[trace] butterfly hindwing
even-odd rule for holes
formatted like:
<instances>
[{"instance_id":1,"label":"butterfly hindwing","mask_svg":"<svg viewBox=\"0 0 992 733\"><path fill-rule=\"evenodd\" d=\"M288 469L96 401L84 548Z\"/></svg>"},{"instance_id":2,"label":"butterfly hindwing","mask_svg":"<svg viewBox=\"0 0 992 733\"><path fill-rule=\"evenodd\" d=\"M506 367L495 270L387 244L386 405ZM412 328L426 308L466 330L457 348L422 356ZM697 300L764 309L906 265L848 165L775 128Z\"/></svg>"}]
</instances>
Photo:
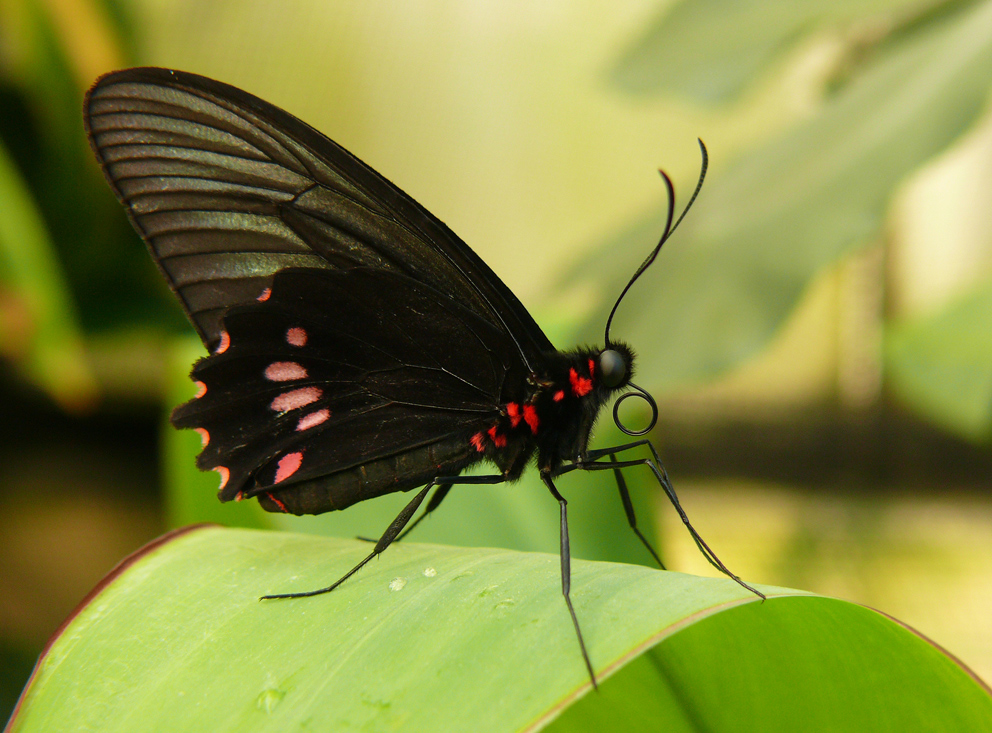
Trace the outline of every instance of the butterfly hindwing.
<instances>
[{"instance_id":1,"label":"butterfly hindwing","mask_svg":"<svg viewBox=\"0 0 992 733\"><path fill-rule=\"evenodd\" d=\"M198 462L201 468L219 470L226 479L220 498L227 500L275 486L279 488L324 477L326 482L359 466L368 466L450 438L465 446L474 427L497 418L509 367L500 356L513 353L513 347L499 331L451 298L405 276L361 267L350 271L288 269L277 274L263 301L233 309L225 317L219 353L200 360L191 375L200 385L200 396L174 410L175 426L198 429L206 442ZM413 316L429 308L430 319ZM472 455L467 449L455 452L461 458Z\"/></svg>"}]
</instances>

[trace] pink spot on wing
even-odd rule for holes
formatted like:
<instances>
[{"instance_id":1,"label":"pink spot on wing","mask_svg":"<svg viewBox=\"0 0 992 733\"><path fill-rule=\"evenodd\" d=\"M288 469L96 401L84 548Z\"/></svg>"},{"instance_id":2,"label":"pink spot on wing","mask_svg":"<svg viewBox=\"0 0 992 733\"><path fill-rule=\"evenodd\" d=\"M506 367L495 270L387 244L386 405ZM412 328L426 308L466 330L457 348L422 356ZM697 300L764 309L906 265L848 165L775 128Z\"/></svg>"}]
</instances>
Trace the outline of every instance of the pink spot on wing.
<instances>
[{"instance_id":1,"label":"pink spot on wing","mask_svg":"<svg viewBox=\"0 0 992 733\"><path fill-rule=\"evenodd\" d=\"M304 431L321 424L328 420L331 412L327 409L322 409L307 415L300 419L296 427L296 431Z\"/></svg>"},{"instance_id":2,"label":"pink spot on wing","mask_svg":"<svg viewBox=\"0 0 992 733\"><path fill-rule=\"evenodd\" d=\"M478 452L484 452L484 435L481 431L471 437L470 442L475 447Z\"/></svg>"},{"instance_id":3,"label":"pink spot on wing","mask_svg":"<svg viewBox=\"0 0 992 733\"><path fill-rule=\"evenodd\" d=\"M553 399L555 402L559 402L563 400L565 396L564 390L559 390L553 395Z\"/></svg>"},{"instance_id":4,"label":"pink spot on wing","mask_svg":"<svg viewBox=\"0 0 992 733\"><path fill-rule=\"evenodd\" d=\"M298 471L302 463L303 452L295 452L283 456L279 461L274 479L274 483L279 483L290 477Z\"/></svg>"},{"instance_id":5,"label":"pink spot on wing","mask_svg":"<svg viewBox=\"0 0 992 733\"><path fill-rule=\"evenodd\" d=\"M289 381L307 378L308 374L306 369L299 364L292 362L275 362L266 367L264 374L265 378L271 381L278 382Z\"/></svg>"},{"instance_id":6,"label":"pink spot on wing","mask_svg":"<svg viewBox=\"0 0 992 733\"><path fill-rule=\"evenodd\" d=\"M197 388L197 392L194 396L194 399L199 399L203 397L207 392L207 386L203 381L198 381L194 383Z\"/></svg>"},{"instance_id":7,"label":"pink spot on wing","mask_svg":"<svg viewBox=\"0 0 992 733\"><path fill-rule=\"evenodd\" d=\"M218 487L218 491L224 488L228 482L230 475L229 469L223 466L217 466L211 470L217 471L220 475L220 483Z\"/></svg>"},{"instance_id":8,"label":"pink spot on wing","mask_svg":"<svg viewBox=\"0 0 992 733\"><path fill-rule=\"evenodd\" d=\"M299 327L292 327L287 330L286 335L286 342L293 346L301 347L307 344L308 335L305 330Z\"/></svg>"},{"instance_id":9,"label":"pink spot on wing","mask_svg":"<svg viewBox=\"0 0 992 733\"><path fill-rule=\"evenodd\" d=\"M226 330L221 332L220 337L220 341L214 352L215 355L221 354L227 351L230 346L231 342L229 333Z\"/></svg>"},{"instance_id":10,"label":"pink spot on wing","mask_svg":"<svg viewBox=\"0 0 992 733\"><path fill-rule=\"evenodd\" d=\"M195 428L196 432L200 434L201 440L201 447L205 447L208 445L210 437L208 431L204 428Z\"/></svg>"},{"instance_id":11,"label":"pink spot on wing","mask_svg":"<svg viewBox=\"0 0 992 733\"><path fill-rule=\"evenodd\" d=\"M537 434L540 421L536 408L532 405L524 405L523 411L524 413L524 420L530 428L533 434Z\"/></svg>"},{"instance_id":12,"label":"pink spot on wing","mask_svg":"<svg viewBox=\"0 0 992 733\"><path fill-rule=\"evenodd\" d=\"M306 387L281 394L274 398L270 404L270 409L279 412L283 412L304 407L320 399L322 395L322 390L317 387Z\"/></svg>"},{"instance_id":13,"label":"pink spot on wing","mask_svg":"<svg viewBox=\"0 0 992 733\"><path fill-rule=\"evenodd\" d=\"M238 491L234 498L234 501L239 502L244 500L244 496L243 491Z\"/></svg>"},{"instance_id":14,"label":"pink spot on wing","mask_svg":"<svg viewBox=\"0 0 992 733\"><path fill-rule=\"evenodd\" d=\"M264 302L268 300L271 296L271 288L266 287L259 296L255 299L260 302Z\"/></svg>"}]
</instances>

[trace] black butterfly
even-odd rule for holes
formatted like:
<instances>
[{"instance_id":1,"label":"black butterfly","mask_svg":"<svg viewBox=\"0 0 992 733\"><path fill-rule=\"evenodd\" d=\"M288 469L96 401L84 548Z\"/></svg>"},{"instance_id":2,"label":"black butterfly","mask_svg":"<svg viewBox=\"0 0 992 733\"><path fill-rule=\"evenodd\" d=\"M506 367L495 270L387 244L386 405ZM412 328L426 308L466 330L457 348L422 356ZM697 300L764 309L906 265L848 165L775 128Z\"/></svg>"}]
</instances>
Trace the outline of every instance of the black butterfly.
<instances>
[{"instance_id":1,"label":"black butterfly","mask_svg":"<svg viewBox=\"0 0 992 733\"><path fill-rule=\"evenodd\" d=\"M570 570L566 504L553 479L576 469L614 471L629 524L660 565L659 558L639 531L621 468L648 465L671 500L701 551L714 566L756 593L726 569L688 522L653 445L646 440L592 451L586 446L598 411L612 395L631 387L614 405L615 422L630 436L646 435L658 418L652 397L632 383L633 352L608 336L613 314L630 285L649 266L673 230L674 191L663 173L669 196L668 222L661 240L624 289L607 321L605 348L558 352L516 297L471 249L429 212L350 153L293 116L239 89L189 73L142 67L101 76L86 96L83 113L90 142L109 182L210 353L192 368L198 396L173 412L174 426L199 430L204 445L197 466L219 472L221 501L256 497L267 511L317 515L391 492L420 489L361 563L330 587L266 598L309 596L331 591L437 507L454 484L493 484L516 480L535 456L541 478L560 505L562 589L591 679L596 681L569 596ZM648 429L634 432L623 426L616 411L622 399L637 395L648 401L654 414ZM499 469L493 476L459 476L464 469L485 459ZM617 461L616 454L647 445L652 458ZM408 523L433 487L437 488L417 522ZM703 166L692 204L706 174L706 152L702 144Z\"/></svg>"}]
</instances>

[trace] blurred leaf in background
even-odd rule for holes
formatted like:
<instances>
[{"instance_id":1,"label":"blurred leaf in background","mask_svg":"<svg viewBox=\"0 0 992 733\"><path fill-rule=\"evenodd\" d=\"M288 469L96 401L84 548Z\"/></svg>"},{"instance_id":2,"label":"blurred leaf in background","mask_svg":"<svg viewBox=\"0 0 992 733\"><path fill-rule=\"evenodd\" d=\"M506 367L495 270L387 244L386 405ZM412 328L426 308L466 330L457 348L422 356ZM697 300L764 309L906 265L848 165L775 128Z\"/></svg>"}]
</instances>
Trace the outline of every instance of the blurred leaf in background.
<instances>
[{"instance_id":1,"label":"blurred leaf in background","mask_svg":"<svg viewBox=\"0 0 992 733\"><path fill-rule=\"evenodd\" d=\"M879 32L869 52L858 42L859 59L848 58L843 78L834 77L817 109L805 119L749 150L740 151L730 165L717 158L706 189L680 235L690 243L665 252L664 266L651 274L650 284L634 290L620 314L619 332L639 347L642 378L655 388L668 389L720 375L766 346L813 278L854 248L872 245L881 237L894 192L909 174L951 145L981 117L987 101L992 75L992 5L985 3L944 3L926 10L914 2L911 7L921 15L893 17L904 25L873 24ZM734 26L712 25L714 3L681 3L634 55L641 59L652 44L674 54L662 39L707 38L712 48L716 32L744 57L768 59L767 39L747 33L752 23L762 26L762 13ZM620 288L640 254L620 244L659 227L657 215L646 217L591 254L575 276L591 280L608 293ZM677 66L684 75L726 79L739 67L738 54L700 59L698 50ZM959 398L962 403L981 404L986 423L992 418L987 378ZM590 340L599 333L608 304L604 303L590 318L581 335ZM632 75L644 62L630 58L621 77ZM668 71L653 86L653 92L671 85ZM870 4L859 4L864 20L879 11ZM963 327L958 338L971 339L983 331ZM987 373L990 364L968 361L975 369ZM624 315L637 320L623 332ZM768 3L762 10L773 11L780 4ZM928 391L928 384L919 381L915 388ZM801 4L807 11L818 4Z\"/></svg>"},{"instance_id":2,"label":"blurred leaf in background","mask_svg":"<svg viewBox=\"0 0 992 733\"><path fill-rule=\"evenodd\" d=\"M0 146L0 199L5 213L0 219L0 339L3 357L20 366L24 373L68 410L81 410L90 407L96 396L96 384L85 357L75 311L68 299L62 271L39 213L25 184L4 148Z\"/></svg>"}]
</instances>

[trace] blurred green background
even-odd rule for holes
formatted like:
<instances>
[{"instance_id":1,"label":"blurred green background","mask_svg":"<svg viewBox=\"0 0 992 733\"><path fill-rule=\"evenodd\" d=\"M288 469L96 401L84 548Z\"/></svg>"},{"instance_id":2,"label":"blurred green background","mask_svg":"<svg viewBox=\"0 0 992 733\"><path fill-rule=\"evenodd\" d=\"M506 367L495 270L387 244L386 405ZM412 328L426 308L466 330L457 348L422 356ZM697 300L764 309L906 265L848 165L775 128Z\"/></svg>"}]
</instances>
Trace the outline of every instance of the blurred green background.
<instances>
[{"instance_id":1,"label":"blurred green background","mask_svg":"<svg viewBox=\"0 0 992 733\"><path fill-rule=\"evenodd\" d=\"M200 439L166 429L167 410L192 393L185 374L200 348L93 161L81 125L81 96L99 73L130 65L172 66L224 80L283 107L320 129L394 181L458 232L516 292L559 346L601 341L605 315L619 290L660 234L666 201L656 168L668 170L684 200L699 171L697 136L707 141L710 175L693 212L618 313L613 332L638 350L638 382L654 391L662 410L655 439L693 523L729 566L750 581L796 587L866 603L899 618L939 642L985 678L992 679L992 452L992 3L903 0L627 2L370 2L187 0L0 0L0 501L0 710L9 712L41 647L69 611L118 560L170 526L202 520L349 535L379 533L407 497L386 497L333 517L286 518L215 502L216 478L192 467ZM512 487L464 487L415 536L415 540L557 551L557 506L540 485L526 480ZM648 562L627 528L612 482L601 475L561 479L570 510L576 557ZM655 487L634 472L635 502L674 570L709 571ZM595 444L618 440L605 417Z\"/></svg>"}]
</instances>

